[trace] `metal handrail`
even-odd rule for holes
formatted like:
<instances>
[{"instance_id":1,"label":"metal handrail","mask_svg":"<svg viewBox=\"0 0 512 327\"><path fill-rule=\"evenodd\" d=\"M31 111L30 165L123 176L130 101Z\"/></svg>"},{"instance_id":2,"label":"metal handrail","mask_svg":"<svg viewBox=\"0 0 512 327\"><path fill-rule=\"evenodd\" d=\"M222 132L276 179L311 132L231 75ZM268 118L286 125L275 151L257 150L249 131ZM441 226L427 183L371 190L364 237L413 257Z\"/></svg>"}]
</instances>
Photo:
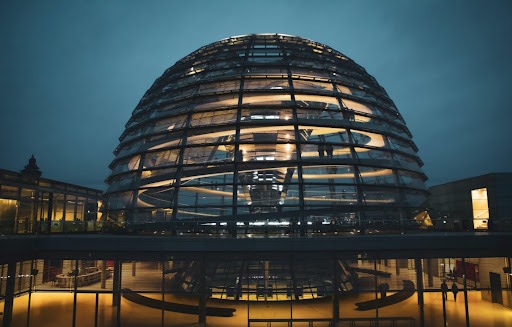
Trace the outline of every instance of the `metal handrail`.
<instances>
[{"instance_id":1,"label":"metal handrail","mask_svg":"<svg viewBox=\"0 0 512 327\"><path fill-rule=\"evenodd\" d=\"M250 327L252 322L254 324L262 323L266 323L266 327L272 327L272 323L288 323L288 327L293 327L293 323L302 323L307 322L309 327L314 327L315 322L323 323L327 322L329 327L335 327L337 322L348 322L350 327L356 327L358 322L370 322L372 326L378 321L379 323L386 322L390 322L392 327L399 326L397 323L402 322L408 322L408 327L415 327L416 323L416 319L412 317L382 317L376 318L338 318L340 319L325 318L266 318L248 319L248 327Z\"/></svg>"},{"instance_id":2,"label":"metal handrail","mask_svg":"<svg viewBox=\"0 0 512 327\"><path fill-rule=\"evenodd\" d=\"M274 225L266 223L255 225L251 222L235 223L237 222L217 223L191 220L183 221L128 222L120 224L116 222L102 221L84 221L78 220L68 221L58 220L30 222L25 220L20 220L15 224L11 222L0 222L0 234L36 234L59 233L103 233L122 234L155 235L199 237L203 236L214 237L225 237L230 235L240 237L315 237L343 235L372 235L405 234L440 232L512 232L512 218L484 218L480 220L472 218L433 218L431 226L422 226L414 221L382 220L367 220L355 221L311 222L304 226L300 226L300 223L291 223L287 225Z\"/></svg>"}]
</instances>

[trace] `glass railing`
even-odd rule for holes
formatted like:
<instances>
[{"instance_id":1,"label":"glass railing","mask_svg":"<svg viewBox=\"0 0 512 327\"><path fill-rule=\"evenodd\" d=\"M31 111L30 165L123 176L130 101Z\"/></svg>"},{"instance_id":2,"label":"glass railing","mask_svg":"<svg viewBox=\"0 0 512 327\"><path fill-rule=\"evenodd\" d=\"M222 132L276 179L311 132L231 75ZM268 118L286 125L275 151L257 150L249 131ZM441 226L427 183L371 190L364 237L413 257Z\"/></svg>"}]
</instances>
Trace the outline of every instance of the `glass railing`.
<instances>
[{"instance_id":1,"label":"glass railing","mask_svg":"<svg viewBox=\"0 0 512 327\"><path fill-rule=\"evenodd\" d=\"M21 219L16 225L12 222L0 222L0 235L19 234L78 233L101 233L166 236L211 237L309 237L335 236L397 234L440 232L512 232L512 218L487 218L483 219L463 218L441 218L432 220L427 224L411 220L401 221L395 219L363 220L355 220L340 222L307 222L303 226L299 223L271 221L267 222L225 222L221 223L198 221L154 222L134 222L120 223L108 221L64 221L60 220L31 223Z\"/></svg>"}]
</instances>

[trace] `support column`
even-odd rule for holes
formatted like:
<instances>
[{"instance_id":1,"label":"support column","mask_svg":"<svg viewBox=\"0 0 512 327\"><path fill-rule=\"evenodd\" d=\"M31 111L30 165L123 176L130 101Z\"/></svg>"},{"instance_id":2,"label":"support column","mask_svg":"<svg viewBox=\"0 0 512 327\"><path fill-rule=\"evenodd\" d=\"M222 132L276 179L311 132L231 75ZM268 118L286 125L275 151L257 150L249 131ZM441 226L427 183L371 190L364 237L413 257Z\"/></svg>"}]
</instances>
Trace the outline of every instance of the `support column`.
<instances>
[{"instance_id":1,"label":"support column","mask_svg":"<svg viewBox=\"0 0 512 327\"><path fill-rule=\"evenodd\" d=\"M291 297L290 299L293 304L293 300L298 301L300 300L300 295L298 290L298 286L296 282L295 273L295 259L293 255L291 255L290 258L290 273L292 284ZM291 318L293 318L292 315Z\"/></svg>"},{"instance_id":2,"label":"support column","mask_svg":"<svg viewBox=\"0 0 512 327\"><path fill-rule=\"evenodd\" d=\"M199 321L198 321L201 326L206 326L206 304L207 300L206 283L206 261L204 256L203 256L200 263L199 286Z\"/></svg>"},{"instance_id":3,"label":"support column","mask_svg":"<svg viewBox=\"0 0 512 327\"><path fill-rule=\"evenodd\" d=\"M116 326L119 327L121 326L121 310L120 306L121 300L121 283L122 273L121 271L122 267L122 263L120 259L114 259L113 286L113 306L116 310Z\"/></svg>"},{"instance_id":4,"label":"support column","mask_svg":"<svg viewBox=\"0 0 512 327\"><path fill-rule=\"evenodd\" d=\"M94 327L98 327L98 312L99 304L98 306L99 300L99 294L100 293L96 292L95 297L95 309L94 320L95 322Z\"/></svg>"},{"instance_id":5,"label":"support column","mask_svg":"<svg viewBox=\"0 0 512 327\"><path fill-rule=\"evenodd\" d=\"M424 259L424 261L426 261L426 271L428 279L428 285L429 287L433 287L433 282L434 278L432 270L432 264L431 259Z\"/></svg>"},{"instance_id":6,"label":"support column","mask_svg":"<svg viewBox=\"0 0 512 327\"><path fill-rule=\"evenodd\" d=\"M31 298L33 287L34 282L35 284L35 277L37 274L36 272L35 274L34 264L34 260L31 260L30 275L29 287L28 298L27 317L26 324L27 327L30 325L30 321L31 303Z\"/></svg>"},{"instance_id":7,"label":"support column","mask_svg":"<svg viewBox=\"0 0 512 327\"><path fill-rule=\"evenodd\" d=\"M512 293L512 273L511 269L512 265L511 262L511 258L509 257L507 257L507 265L508 271L507 275L508 287L509 291L511 291Z\"/></svg>"},{"instance_id":8,"label":"support column","mask_svg":"<svg viewBox=\"0 0 512 327\"><path fill-rule=\"evenodd\" d=\"M76 306L77 300L77 288L78 286L77 279L79 272L79 260L75 260L75 264L73 280L73 308L72 323L72 327L76 327L76 314L77 310ZM82 262L84 262L80 260L80 265L83 270ZM80 271L80 272L84 272L82 271Z\"/></svg>"},{"instance_id":9,"label":"support column","mask_svg":"<svg viewBox=\"0 0 512 327\"><path fill-rule=\"evenodd\" d=\"M416 276L417 292L418 298L418 302L420 313L420 327L424 327L425 320L424 317L424 297L423 290L424 292L423 279L423 275L421 259L417 258L414 259L415 264Z\"/></svg>"},{"instance_id":10,"label":"support column","mask_svg":"<svg viewBox=\"0 0 512 327\"><path fill-rule=\"evenodd\" d=\"M53 217L53 203L54 197L52 192L50 192L48 196L48 203L47 216L47 220L48 234L50 231L51 225L51 221L56 217ZM42 225L44 222L44 221L43 217L41 217L38 228L36 229L35 229L37 234L37 232L42 232Z\"/></svg>"},{"instance_id":11,"label":"support column","mask_svg":"<svg viewBox=\"0 0 512 327\"><path fill-rule=\"evenodd\" d=\"M163 327L165 323L165 309L164 311L165 305L165 274L167 269L166 264L167 261L162 261L162 266L161 273L162 271L161 288L161 299L162 303L161 314L161 326Z\"/></svg>"},{"instance_id":12,"label":"support column","mask_svg":"<svg viewBox=\"0 0 512 327\"><path fill-rule=\"evenodd\" d=\"M332 311L332 318L335 325L339 320L340 316L339 307L339 301L340 279L340 273L341 275L338 259L333 257L332 262L333 270L332 268L333 278L333 282Z\"/></svg>"},{"instance_id":13,"label":"support column","mask_svg":"<svg viewBox=\"0 0 512 327\"><path fill-rule=\"evenodd\" d=\"M9 327L11 326L14 295L15 280L16 270L16 261L12 261L8 263L7 277L5 296L4 306L3 323L3 327Z\"/></svg>"},{"instance_id":14,"label":"support column","mask_svg":"<svg viewBox=\"0 0 512 327\"><path fill-rule=\"evenodd\" d=\"M118 258L114 260L113 283L113 306L119 306L120 302L120 298L121 294L120 295L121 281L121 262Z\"/></svg>"},{"instance_id":15,"label":"support column","mask_svg":"<svg viewBox=\"0 0 512 327\"><path fill-rule=\"evenodd\" d=\"M107 273L107 269L106 260L101 260L101 283L100 285L101 289L105 289L106 287Z\"/></svg>"},{"instance_id":16,"label":"support column","mask_svg":"<svg viewBox=\"0 0 512 327\"><path fill-rule=\"evenodd\" d=\"M132 261L132 276L136 276L136 261Z\"/></svg>"},{"instance_id":17,"label":"support column","mask_svg":"<svg viewBox=\"0 0 512 327\"><path fill-rule=\"evenodd\" d=\"M469 312L468 301L467 286L466 269L465 260L466 259L462 258L462 263L463 283L464 296L465 304L465 313L466 323L466 327L470 327Z\"/></svg>"},{"instance_id":18,"label":"support column","mask_svg":"<svg viewBox=\"0 0 512 327\"><path fill-rule=\"evenodd\" d=\"M269 282L268 284L269 276L270 264L268 260L266 260L262 263L264 264L263 269L264 269L264 273L263 277L264 284L265 300L267 299L267 293Z\"/></svg>"},{"instance_id":19,"label":"support column","mask_svg":"<svg viewBox=\"0 0 512 327\"><path fill-rule=\"evenodd\" d=\"M374 283L375 301L375 316L378 323L379 320L379 316L378 297L378 278L376 273L374 276ZM374 265L374 271L377 271L377 258L375 258L373 259Z\"/></svg>"}]
</instances>

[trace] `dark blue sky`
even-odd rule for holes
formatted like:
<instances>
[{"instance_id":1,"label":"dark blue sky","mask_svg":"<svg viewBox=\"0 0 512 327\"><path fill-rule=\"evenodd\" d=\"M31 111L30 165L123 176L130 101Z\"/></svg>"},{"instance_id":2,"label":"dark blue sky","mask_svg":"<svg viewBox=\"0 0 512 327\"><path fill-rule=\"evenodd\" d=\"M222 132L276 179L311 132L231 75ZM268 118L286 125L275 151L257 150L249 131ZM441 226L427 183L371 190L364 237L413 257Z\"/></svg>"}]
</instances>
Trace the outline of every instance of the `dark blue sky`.
<instances>
[{"instance_id":1,"label":"dark blue sky","mask_svg":"<svg viewBox=\"0 0 512 327\"><path fill-rule=\"evenodd\" d=\"M35 154L44 177L101 189L119 137L136 104L155 79L176 61L199 47L229 36L254 33L275 32L300 36L324 43L342 52L364 67L387 91L404 117L418 147L430 185L492 172L512 171L512 44L512 1L502 1L239 1L33 1L1 0L0 5L0 168L18 171L23 168L31 154Z\"/></svg>"}]
</instances>

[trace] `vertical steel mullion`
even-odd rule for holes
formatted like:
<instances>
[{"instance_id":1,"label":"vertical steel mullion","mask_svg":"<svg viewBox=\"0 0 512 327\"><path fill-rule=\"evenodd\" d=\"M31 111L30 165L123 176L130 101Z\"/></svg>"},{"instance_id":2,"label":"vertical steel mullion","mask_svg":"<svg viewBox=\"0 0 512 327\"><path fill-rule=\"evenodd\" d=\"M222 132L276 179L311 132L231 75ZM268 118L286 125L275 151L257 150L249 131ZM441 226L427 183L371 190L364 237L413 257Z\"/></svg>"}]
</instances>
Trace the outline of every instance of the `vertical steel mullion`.
<instances>
[{"instance_id":1,"label":"vertical steel mullion","mask_svg":"<svg viewBox=\"0 0 512 327\"><path fill-rule=\"evenodd\" d=\"M30 323L30 319L31 301L32 289L33 285L32 284L33 278L34 264L34 260L31 260L30 273L29 289L28 296L27 315L26 326L29 327Z\"/></svg>"},{"instance_id":2,"label":"vertical steel mullion","mask_svg":"<svg viewBox=\"0 0 512 327\"><path fill-rule=\"evenodd\" d=\"M57 210L59 202L58 199L59 199L59 195L63 195L64 194L57 193L56 199L57 197L57 199L55 203L55 209L53 209L53 216L55 219L55 220L59 219L57 217ZM48 219L45 227L49 229L46 231L49 235L52 231L52 220L50 219ZM64 215L64 212L61 214Z\"/></svg>"},{"instance_id":3,"label":"vertical steel mullion","mask_svg":"<svg viewBox=\"0 0 512 327\"><path fill-rule=\"evenodd\" d=\"M48 202L47 215L48 213L47 221L50 222L52 221L52 218L56 218L55 217L54 213L53 215L54 209L53 210L54 204L54 194L53 192L49 192L48 195L49 197ZM45 220L41 219L34 225L37 225L37 229L34 230L34 232L41 232L41 228Z\"/></svg>"},{"instance_id":4,"label":"vertical steel mullion","mask_svg":"<svg viewBox=\"0 0 512 327\"><path fill-rule=\"evenodd\" d=\"M340 265L339 260L335 254L331 259L332 261L332 265L331 263L333 277L332 280L333 293L332 298L332 313L331 315L333 327L339 321L340 317L339 307L340 291L339 293L340 285L340 277L341 273L339 265Z\"/></svg>"},{"instance_id":5,"label":"vertical steel mullion","mask_svg":"<svg viewBox=\"0 0 512 327\"><path fill-rule=\"evenodd\" d=\"M233 163L234 167L233 172L233 178L232 183L233 187L232 194L232 215L233 221L231 224L231 228L234 230L229 231L234 237L236 234L236 226L238 214L238 196L239 176L238 178L239 170L239 165L238 154L240 147L240 138L241 116L243 100L245 76L249 52L255 42L252 39L247 45L245 52L245 56L242 63L241 68L242 69L241 74L239 90L239 94L237 108L237 112L235 132L235 145L233 157Z\"/></svg>"},{"instance_id":6,"label":"vertical steel mullion","mask_svg":"<svg viewBox=\"0 0 512 327\"><path fill-rule=\"evenodd\" d=\"M364 230L366 229L366 215L364 210L362 209L365 203L365 199L363 195L364 190L363 189L363 182L360 173L359 167L360 161L354 148L355 142L352 133L351 127L346 128L348 138L350 145L349 147L353 163L354 177L356 182L355 189L356 187L358 205L359 209L358 211L359 215L359 222L360 232L364 234Z\"/></svg>"},{"instance_id":7,"label":"vertical steel mullion","mask_svg":"<svg viewBox=\"0 0 512 327\"><path fill-rule=\"evenodd\" d=\"M512 277L511 270L510 270L512 266L511 263L511 259L512 258L508 257L506 259L506 267L508 267L508 269L507 278L509 291L511 291L512 293Z\"/></svg>"},{"instance_id":8,"label":"vertical steel mullion","mask_svg":"<svg viewBox=\"0 0 512 327\"><path fill-rule=\"evenodd\" d=\"M21 203L22 186L18 186L17 189L17 194L16 205L17 203L16 209L14 225L13 232L16 234L20 233L19 232L19 218Z\"/></svg>"},{"instance_id":9,"label":"vertical steel mullion","mask_svg":"<svg viewBox=\"0 0 512 327\"><path fill-rule=\"evenodd\" d=\"M206 255L202 255L200 259L200 265L199 270L200 270L198 283L199 283L199 292L198 315L198 323L203 326L206 326L207 321L206 320L207 317L206 312L207 301L206 280L206 266L207 264Z\"/></svg>"},{"instance_id":10,"label":"vertical steel mullion","mask_svg":"<svg viewBox=\"0 0 512 327\"><path fill-rule=\"evenodd\" d=\"M233 163L234 167L233 172L233 178L232 182L233 186L232 195L232 217L236 220L238 213L238 174L239 168L238 157L240 137L240 132L241 110L243 96L244 80L244 74L245 66L242 66L242 76L240 81L239 92L239 96L237 108L237 112L235 132L235 145L233 157Z\"/></svg>"},{"instance_id":11,"label":"vertical steel mullion","mask_svg":"<svg viewBox=\"0 0 512 327\"><path fill-rule=\"evenodd\" d=\"M187 143L188 131L190 127L192 113L190 110L187 114L186 121L183 131L183 135L181 144L179 148L178 163L176 173L175 183L172 187L171 201L172 213L172 217L171 219L173 223L176 221L177 212L178 208L178 199L179 187L181 183L181 176L183 169L183 156L185 152L186 145Z\"/></svg>"},{"instance_id":12,"label":"vertical steel mullion","mask_svg":"<svg viewBox=\"0 0 512 327\"><path fill-rule=\"evenodd\" d=\"M250 302L251 304L250 297L250 261L247 259L247 263L245 271L247 284L246 295L247 293L247 316L248 326L250 326ZM245 253L245 258L247 258L247 253L246 255Z\"/></svg>"},{"instance_id":13,"label":"vertical steel mullion","mask_svg":"<svg viewBox=\"0 0 512 327\"><path fill-rule=\"evenodd\" d=\"M5 296L4 301L3 316L2 318L3 322L3 326L8 327L10 326L12 319L12 315L14 299L15 287L16 268L17 264L16 261L10 261L6 264L8 265L7 270L7 278Z\"/></svg>"},{"instance_id":14,"label":"vertical steel mullion","mask_svg":"<svg viewBox=\"0 0 512 327\"><path fill-rule=\"evenodd\" d=\"M74 211L74 215L73 220L75 221L77 220L77 216L78 202L78 195L75 195Z\"/></svg>"},{"instance_id":15,"label":"vertical steel mullion","mask_svg":"<svg viewBox=\"0 0 512 327\"><path fill-rule=\"evenodd\" d=\"M141 153L139 159L139 163L136 171L135 172L135 176L133 177L135 180L136 185L140 185L141 175L142 175L143 165L142 163L145 161L145 157L147 153ZM136 205L138 198L138 189L134 189L132 195L132 199L131 203L128 207L129 210L130 208L132 213L134 212L133 211L136 206ZM132 218L133 220L133 215Z\"/></svg>"},{"instance_id":16,"label":"vertical steel mullion","mask_svg":"<svg viewBox=\"0 0 512 327\"><path fill-rule=\"evenodd\" d=\"M120 320L121 314L120 310L121 302L121 276L122 262L118 257L114 259L114 269L112 279L112 305L116 310L116 327L120 327Z\"/></svg>"},{"instance_id":17,"label":"vertical steel mullion","mask_svg":"<svg viewBox=\"0 0 512 327\"><path fill-rule=\"evenodd\" d=\"M20 261L19 264L19 275L17 276L18 280L18 293L21 293L23 284L21 275L23 271L23 261Z\"/></svg>"},{"instance_id":18,"label":"vertical steel mullion","mask_svg":"<svg viewBox=\"0 0 512 327\"><path fill-rule=\"evenodd\" d=\"M379 304L378 297L378 278L376 273L374 276L374 280L375 286L374 284L375 296L375 303L376 317L375 315L377 325L378 327L379 317L379 309L378 302ZM374 271L377 271L377 257L374 257Z\"/></svg>"},{"instance_id":19,"label":"vertical steel mullion","mask_svg":"<svg viewBox=\"0 0 512 327\"><path fill-rule=\"evenodd\" d=\"M420 308L420 327L424 327L425 325L424 312L424 295L423 274L421 259L419 258L414 258L415 267L416 273L416 279L418 298L418 304ZM395 260L397 266L399 264L398 263L396 259Z\"/></svg>"},{"instance_id":20,"label":"vertical steel mullion","mask_svg":"<svg viewBox=\"0 0 512 327\"><path fill-rule=\"evenodd\" d=\"M72 327L75 327L76 325L76 315L77 309L76 305L77 301L77 287L78 267L78 260L75 260L74 278L73 297L73 310L72 323Z\"/></svg>"},{"instance_id":21,"label":"vertical steel mullion","mask_svg":"<svg viewBox=\"0 0 512 327\"><path fill-rule=\"evenodd\" d=\"M162 270L161 289L161 298L162 302L161 317L161 326L164 327L165 315L165 280L166 262L166 258L163 258L162 261Z\"/></svg>"},{"instance_id":22,"label":"vertical steel mullion","mask_svg":"<svg viewBox=\"0 0 512 327\"><path fill-rule=\"evenodd\" d=\"M4 275L5 264L1 263L3 264L0 264L1 268L0 275L1 279L0 277L0 294L3 289L3 285Z\"/></svg>"},{"instance_id":23,"label":"vertical steel mullion","mask_svg":"<svg viewBox=\"0 0 512 327\"><path fill-rule=\"evenodd\" d=\"M67 210L67 195L65 192L63 195L63 216L62 223L63 225L65 220L66 222ZM49 226L50 228L48 229L51 229L51 225ZM50 233L50 231L47 232Z\"/></svg>"},{"instance_id":24,"label":"vertical steel mullion","mask_svg":"<svg viewBox=\"0 0 512 327\"><path fill-rule=\"evenodd\" d=\"M406 215L404 207L406 200L405 192L401 186L400 181L400 177L397 166L397 162L392 151L388 151L391 149L391 145L389 141L388 135L384 134L381 134L383 137L385 145L385 149L386 149L388 154L391 156L393 164L392 171L394 177L394 181L397 188L398 188L400 204L399 207L399 220L400 232L403 233L405 232L405 225Z\"/></svg>"},{"instance_id":25,"label":"vertical steel mullion","mask_svg":"<svg viewBox=\"0 0 512 327\"><path fill-rule=\"evenodd\" d=\"M26 234L30 230L29 226L33 225L36 221L45 219L44 218L43 212L44 210L44 196L45 192L44 191L40 191L38 187L35 193L36 193L35 197L34 198L34 209L33 216L29 222L28 220L25 226L25 232Z\"/></svg>"},{"instance_id":26,"label":"vertical steel mullion","mask_svg":"<svg viewBox=\"0 0 512 327\"><path fill-rule=\"evenodd\" d=\"M122 293L121 295L122 279L122 262L119 258L117 263L119 272L118 279L118 288L117 286L118 291L118 295L117 312L116 311L117 317L117 326L120 327L121 325L121 301Z\"/></svg>"},{"instance_id":27,"label":"vertical steel mullion","mask_svg":"<svg viewBox=\"0 0 512 327\"><path fill-rule=\"evenodd\" d=\"M295 96L295 92L290 64L290 61L288 55L288 51L281 45L284 58L286 61L287 72L292 106L291 106L293 121L295 138L296 156L296 161L295 166L297 170L297 185L299 193L299 217L298 217L300 226L299 229L299 235L305 236L307 232L307 227L304 214L305 209L304 194L304 185L302 164L301 147L302 143L301 139L298 125L298 121L297 106Z\"/></svg>"},{"instance_id":28,"label":"vertical steel mullion","mask_svg":"<svg viewBox=\"0 0 512 327\"><path fill-rule=\"evenodd\" d=\"M96 292L95 297L95 312L94 317L95 321L94 323L94 327L98 327L98 306L99 298L99 294L100 293Z\"/></svg>"},{"instance_id":29,"label":"vertical steel mullion","mask_svg":"<svg viewBox=\"0 0 512 327\"><path fill-rule=\"evenodd\" d=\"M468 304L468 298L467 281L466 268L465 257L461 258L462 262L463 278L464 299L465 303L465 313L466 323L466 327L470 327L469 307Z\"/></svg>"},{"instance_id":30,"label":"vertical steel mullion","mask_svg":"<svg viewBox=\"0 0 512 327\"><path fill-rule=\"evenodd\" d=\"M27 229L28 227L28 226L36 223L36 221L43 221L44 219L44 196L45 192L42 192L40 193L41 197L41 204L39 210L39 219L35 218L34 221L29 224L26 224Z\"/></svg>"},{"instance_id":31,"label":"vertical steel mullion","mask_svg":"<svg viewBox=\"0 0 512 327\"><path fill-rule=\"evenodd\" d=\"M353 118L353 113L350 113L345 106L343 102L342 92L338 91L336 81L332 78L331 82L333 86L333 91L338 101L339 106L340 108L340 112L344 120L348 121L349 123ZM347 138L348 136L348 131L351 127L343 127L347 132ZM352 158L354 159L354 157L351 151ZM349 139L348 138L350 144L351 142L350 137ZM351 143L350 145L349 143L349 149L350 147ZM340 136L340 140L341 142L341 138ZM350 123L349 126L351 125Z\"/></svg>"}]
</instances>

